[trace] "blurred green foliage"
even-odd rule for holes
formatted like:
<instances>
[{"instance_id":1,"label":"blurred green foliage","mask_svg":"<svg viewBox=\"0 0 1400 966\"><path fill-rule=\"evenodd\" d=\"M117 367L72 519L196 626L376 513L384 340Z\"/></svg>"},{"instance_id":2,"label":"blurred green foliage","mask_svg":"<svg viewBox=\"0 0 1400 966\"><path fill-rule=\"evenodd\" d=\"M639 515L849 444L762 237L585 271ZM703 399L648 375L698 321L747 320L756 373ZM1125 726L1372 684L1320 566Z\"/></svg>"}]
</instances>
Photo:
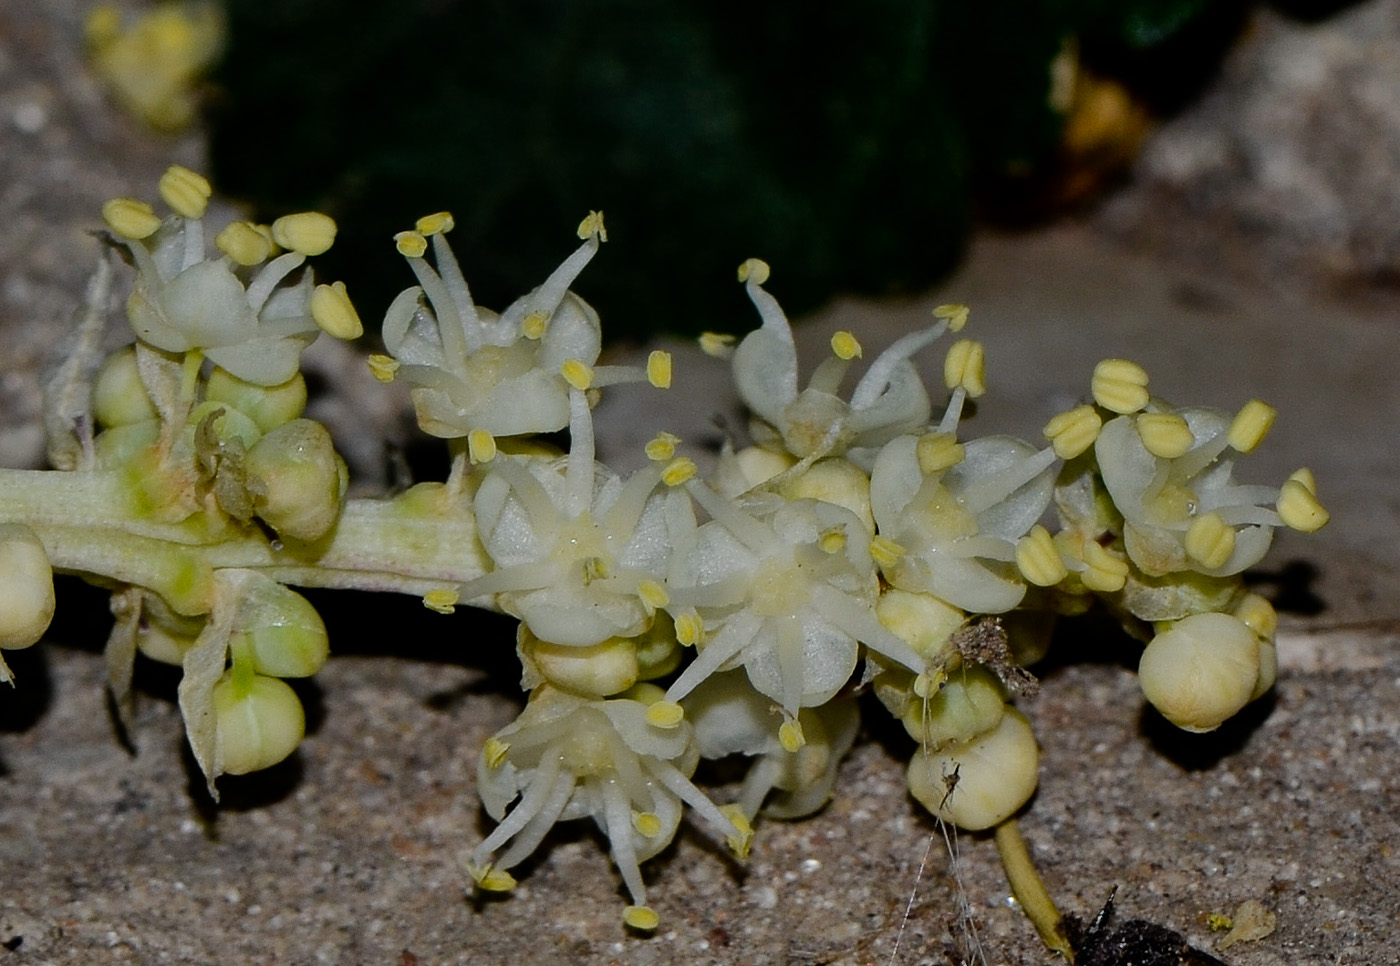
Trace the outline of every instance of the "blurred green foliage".
<instances>
[{"instance_id":1,"label":"blurred green foliage","mask_svg":"<svg viewBox=\"0 0 1400 966\"><path fill-rule=\"evenodd\" d=\"M1244 0L869 0L865 3L708 0L226 0L231 34L213 126L213 168L220 190L252 200L265 214L313 206L337 216L344 232L324 268L345 280L368 322L412 279L392 250L392 235L428 212L451 209L457 221L452 242L481 304L497 308L538 284L574 243L572 231L588 209L604 210L612 242L579 283L580 292L606 312L610 333L639 336L651 331L746 330L754 322L733 273L742 259L760 256L774 266L774 292L798 311L840 291L880 293L925 287L954 264L979 195L995 198L1010 173L1036 172L1053 162L1063 119L1050 105L1050 64L1067 40L1138 66L1200 25L1237 22Z\"/></svg>"}]
</instances>

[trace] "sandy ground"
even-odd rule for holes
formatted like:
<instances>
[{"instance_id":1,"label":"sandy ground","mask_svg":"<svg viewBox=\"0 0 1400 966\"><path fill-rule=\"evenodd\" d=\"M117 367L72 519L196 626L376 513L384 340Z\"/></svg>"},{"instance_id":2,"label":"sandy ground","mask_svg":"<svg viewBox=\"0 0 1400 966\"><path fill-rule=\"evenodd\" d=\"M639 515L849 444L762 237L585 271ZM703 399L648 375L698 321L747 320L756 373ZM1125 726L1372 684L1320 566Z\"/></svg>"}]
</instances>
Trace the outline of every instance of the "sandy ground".
<instances>
[{"instance_id":1,"label":"sandy ground","mask_svg":"<svg viewBox=\"0 0 1400 966\"><path fill-rule=\"evenodd\" d=\"M1042 785L1021 823L1046 880L1065 910L1092 914L1117 885L1120 914L1154 919L1213 949L1207 917L1256 899L1278 915L1275 933L1218 954L1237 966L1394 964L1400 939L1397 742L1400 733L1400 500L1397 496L1395 291L1382 270L1395 223L1377 216L1389 200L1369 183L1323 177L1350 159L1308 156L1300 147L1314 131L1286 110L1302 93L1333 90L1332 106L1400 104L1400 90L1372 48L1395 37L1396 3L1367 3L1335 23L1305 27L1263 17L1232 62L1217 91L1150 143L1134 180L1099 214L1022 235L979 235L961 272L927 296L895 304L840 301L808 322L801 338L814 355L834 328L855 330L873 351L952 298L972 304L975 334L988 344L990 394L974 426L1032 436L1048 416L1083 394L1095 359L1120 354L1142 361L1168 399L1232 408L1257 395L1280 408L1278 426L1245 475L1274 482L1303 462L1315 468L1335 522L1313 538L1280 538L1259 579L1291 607L1279 639L1282 670L1275 694L1214 736L1183 736L1142 710L1131 649L1086 626L1065 638L1040 695L1023 703L1043 744ZM69 581L49 644L12 657L21 688L0 698L0 963L646 963L941 964L966 956L954 909L960 882L989 963L1051 963L1009 896L990 840L963 835L955 868L936 829L903 792L907 740L875 725L843 767L831 807L807 822L763 824L750 861L739 867L694 828L647 868L662 927L646 941L623 934L620 886L594 833L578 827L552 837L506 901L471 901L458 857L490 827L473 797L476 748L517 713L507 625L478 615L432 616L413 601L317 595L340 653L305 691L312 733L294 760L254 779L227 781L223 806L209 803L183 744L171 675L145 670L133 757L116 742L102 689L103 596ZM108 109L79 60L80 3L39 0L0 8L0 464L29 466L42 457L34 376L82 294L98 206L111 194L143 192L170 161L199 165L198 138L155 139ZM702 441L725 401L716 364L687 354L659 416L666 428ZM656 430L657 409L618 392L600 417L611 452L625 455ZM1232 169L1222 158L1249 157L1254 137L1295 166ZM1323 195L1335 194L1331 232L1289 207ZM400 415L350 389L341 407L376 407L375 423L392 429ZM1370 138L1395 170L1400 124ZM363 634L364 626L393 627L392 641Z\"/></svg>"}]
</instances>

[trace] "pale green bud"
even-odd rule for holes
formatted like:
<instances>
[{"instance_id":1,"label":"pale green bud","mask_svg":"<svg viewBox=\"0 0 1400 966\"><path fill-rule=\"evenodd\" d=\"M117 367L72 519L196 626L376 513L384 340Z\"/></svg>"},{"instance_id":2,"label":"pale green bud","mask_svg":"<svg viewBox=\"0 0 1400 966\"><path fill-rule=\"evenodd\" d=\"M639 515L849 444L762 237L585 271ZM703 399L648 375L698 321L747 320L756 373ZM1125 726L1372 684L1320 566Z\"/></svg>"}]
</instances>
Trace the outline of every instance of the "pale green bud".
<instances>
[{"instance_id":1,"label":"pale green bud","mask_svg":"<svg viewBox=\"0 0 1400 966\"><path fill-rule=\"evenodd\" d=\"M205 620L204 616L188 617L176 613L160 598L152 593L144 596L142 620L137 631L137 645L141 652L153 660L177 666L182 665L185 654L194 643L204 626Z\"/></svg>"},{"instance_id":2,"label":"pale green bud","mask_svg":"<svg viewBox=\"0 0 1400 966\"><path fill-rule=\"evenodd\" d=\"M22 649L36 643L47 629L55 611L55 601L52 570L44 547L32 530L22 524L0 524L0 649Z\"/></svg>"},{"instance_id":3,"label":"pale green bud","mask_svg":"<svg viewBox=\"0 0 1400 966\"><path fill-rule=\"evenodd\" d=\"M216 759L220 773L243 774L269 767L280 762L295 750L304 736L305 720L303 708L295 692L281 680L256 674L245 688L240 686L234 671L230 668L213 688L213 700L216 722Z\"/></svg>"},{"instance_id":4,"label":"pale green bud","mask_svg":"<svg viewBox=\"0 0 1400 966\"><path fill-rule=\"evenodd\" d=\"M1186 731L1201 732L1213 730L1240 710L1255 696L1261 673L1260 640L1249 626L1234 616L1218 613L1204 613L1186 617L1153 638L1143 653L1139 667L1139 680L1147 700L1172 723Z\"/></svg>"},{"instance_id":5,"label":"pale green bud","mask_svg":"<svg viewBox=\"0 0 1400 966\"><path fill-rule=\"evenodd\" d=\"M294 419L270 431L248 451L245 463L246 471L261 482L263 489L255 498L256 513L282 536L299 540L315 540L326 534L337 521L342 506L346 485L346 471L343 462L335 452L329 432L318 423L305 419Z\"/></svg>"},{"instance_id":6,"label":"pale green bud","mask_svg":"<svg viewBox=\"0 0 1400 966\"><path fill-rule=\"evenodd\" d=\"M231 647L237 653L248 654L257 673L280 678L306 677L316 673L325 663L329 655L328 635L319 614L303 596L269 578L253 581L247 595L240 602L238 616L230 638Z\"/></svg>"},{"instance_id":7,"label":"pale green bud","mask_svg":"<svg viewBox=\"0 0 1400 966\"><path fill-rule=\"evenodd\" d=\"M907 779L909 790L930 812L969 831L978 831L996 826L1011 816L1029 800L1038 782L1038 748L1028 720L1015 709L1008 709L994 730L965 743L953 744L938 752L917 751L908 768Z\"/></svg>"},{"instance_id":8,"label":"pale green bud","mask_svg":"<svg viewBox=\"0 0 1400 966\"><path fill-rule=\"evenodd\" d=\"M911 694L901 718L909 735L932 751L952 742L966 741L989 731L998 725L1006 708L1004 694L997 679L984 668L965 665L950 674L940 690L923 699Z\"/></svg>"},{"instance_id":9,"label":"pale green bud","mask_svg":"<svg viewBox=\"0 0 1400 966\"><path fill-rule=\"evenodd\" d=\"M128 346L109 356L100 369L93 388L93 415L99 425L106 427L124 426L155 419L158 415L139 376L134 346Z\"/></svg>"},{"instance_id":10,"label":"pale green bud","mask_svg":"<svg viewBox=\"0 0 1400 966\"><path fill-rule=\"evenodd\" d=\"M154 445L160 437L160 419L153 418L145 421L109 427L97 435L94 441L94 453L98 467L106 469L115 469L126 465L141 451Z\"/></svg>"},{"instance_id":11,"label":"pale green bud","mask_svg":"<svg viewBox=\"0 0 1400 966\"><path fill-rule=\"evenodd\" d=\"M220 441L228 441L236 438L241 441L245 448L253 446L263 435L256 423L245 414L225 403L210 401L206 401L193 408L188 421L189 427L197 427L212 414L217 413L212 425L214 433Z\"/></svg>"},{"instance_id":12,"label":"pale green bud","mask_svg":"<svg viewBox=\"0 0 1400 966\"><path fill-rule=\"evenodd\" d=\"M299 372L286 382L275 386L260 386L241 379L216 366L209 377L205 395L206 400L225 403L248 417L265 433L301 415L306 405L307 395L305 380Z\"/></svg>"},{"instance_id":13,"label":"pale green bud","mask_svg":"<svg viewBox=\"0 0 1400 966\"><path fill-rule=\"evenodd\" d=\"M534 670L542 680L566 691L591 697L605 697L630 689L638 680L637 648L631 639L613 637L593 646L567 646L540 641L521 624L519 632L519 655L527 671Z\"/></svg>"}]
</instances>

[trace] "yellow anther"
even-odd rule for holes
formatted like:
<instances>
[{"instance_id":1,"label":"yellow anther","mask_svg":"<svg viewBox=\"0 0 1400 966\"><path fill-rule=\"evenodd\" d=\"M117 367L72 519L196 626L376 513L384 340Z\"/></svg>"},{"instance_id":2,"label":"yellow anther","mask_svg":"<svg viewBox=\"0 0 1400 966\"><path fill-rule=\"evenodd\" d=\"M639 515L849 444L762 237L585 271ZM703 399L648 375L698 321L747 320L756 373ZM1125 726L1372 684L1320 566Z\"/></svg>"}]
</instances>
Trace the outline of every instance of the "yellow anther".
<instances>
[{"instance_id":1,"label":"yellow anther","mask_svg":"<svg viewBox=\"0 0 1400 966\"><path fill-rule=\"evenodd\" d=\"M648 458L655 462L670 460L675 454L676 447L681 441L679 437L673 434L665 432L661 432L645 445L645 452Z\"/></svg>"},{"instance_id":2,"label":"yellow anther","mask_svg":"<svg viewBox=\"0 0 1400 966\"><path fill-rule=\"evenodd\" d=\"M646 838L654 838L662 832L662 823L658 815L651 812L633 812L632 819L633 825L637 832Z\"/></svg>"},{"instance_id":3,"label":"yellow anther","mask_svg":"<svg viewBox=\"0 0 1400 966\"><path fill-rule=\"evenodd\" d=\"M941 667L930 673L921 673L915 677L912 687L913 693L921 699L927 700L939 691L947 681L947 672Z\"/></svg>"},{"instance_id":4,"label":"yellow anther","mask_svg":"<svg viewBox=\"0 0 1400 966\"><path fill-rule=\"evenodd\" d=\"M662 482L671 487L683 484L696 476L698 469L694 461L687 457L679 457L670 462L667 467L663 470L661 478Z\"/></svg>"},{"instance_id":5,"label":"yellow anther","mask_svg":"<svg viewBox=\"0 0 1400 966\"><path fill-rule=\"evenodd\" d=\"M921 471L927 476L944 471L961 462L965 455L965 447L957 441L952 433L930 433L921 437L916 444L916 454Z\"/></svg>"},{"instance_id":6,"label":"yellow anther","mask_svg":"<svg viewBox=\"0 0 1400 966\"><path fill-rule=\"evenodd\" d=\"M950 389L962 388L971 398L977 398L985 393L985 363L983 344L974 340L963 339L951 345L945 358L944 373L945 386Z\"/></svg>"},{"instance_id":7,"label":"yellow anther","mask_svg":"<svg viewBox=\"0 0 1400 966\"><path fill-rule=\"evenodd\" d=\"M568 384L575 389L582 391L589 389L592 385L594 380L594 373L592 368L586 363L578 359L567 359L560 368L561 375Z\"/></svg>"},{"instance_id":8,"label":"yellow anther","mask_svg":"<svg viewBox=\"0 0 1400 966\"><path fill-rule=\"evenodd\" d=\"M548 327L549 317L548 313L540 310L536 310L527 314L521 321L521 333L525 338L538 341L543 337Z\"/></svg>"},{"instance_id":9,"label":"yellow anther","mask_svg":"<svg viewBox=\"0 0 1400 966\"><path fill-rule=\"evenodd\" d=\"M483 866L474 866L468 863L467 870L479 889L490 892L508 892L515 888L517 882L513 876L504 870L495 869L490 863Z\"/></svg>"},{"instance_id":10,"label":"yellow anther","mask_svg":"<svg viewBox=\"0 0 1400 966\"><path fill-rule=\"evenodd\" d=\"M495 737L487 738L483 749L484 759L488 767L493 770L497 769L506 761L510 748L510 744Z\"/></svg>"},{"instance_id":11,"label":"yellow anther","mask_svg":"<svg viewBox=\"0 0 1400 966\"><path fill-rule=\"evenodd\" d=\"M664 586L655 580L646 579L640 582L638 586L638 596L650 611L666 607L670 601L670 597Z\"/></svg>"},{"instance_id":12,"label":"yellow anther","mask_svg":"<svg viewBox=\"0 0 1400 966\"><path fill-rule=\"evenodd\" d=\"M698 613L692 610L676 616L675 621L675 629L678 642L686 646L696 646L703 637L704 629L704 623Z\"/></svg>"},{"instance_id":13,"label":"yellow anther","mask_svg":"<svg viewBox=\"0 0 1400 966\"><path fill-rule=\"evenodd\" d=\"M379 353L371 353L367 359L367 363L373 377L382 383L389 383L393 381L400 364L398 360L388 355Z\"/></svg>"},{"instance_id":14,"label":"yellow anther","mask_svg":"<svg viewBox=\"0 0 1400 966\"><path fill-rule=\"evenodd\" d=\"M471 463L480 464L492 461L497 455L497 444L495 438L489 431L482 429L476 429L468 432L468 457Z\"/></svg>"},{"instance_id":15,"label":"yellow anther","mask_svg":"<svg viewBox=\"0 0 1400 966\"><path fill-rule=\"evenodd\" d=\"M732 352L736 340L735 335L710 332L704 332L699 336L698 341L700 347L704 353L712 357L721 358L727 358Z\"/></svg>"},{"instance_id":16,"label":"yellow anther","mask_svg":"<svg viewBox=\"0 0 1400 966\"><path fill-rule=\"evenodd\" d=\"M1175 459L1189 451L1196 441L1184 417L1174 413L1142 413L1136 420L1136 430L1144 446L1152 455L1165 459Z\"/></svg>"},{"instance_id":17,"label":"yellow anther","mask_svg":"<svg viewBox=\"0 0 1400 966\"><path fill-rule=\"evenodd\" d=\"M1251 628L1257 636L1265 640L1273 641L1278 625L1277 613L1271 603L1260 595L1251 593L1245 595L1233 609L1232 614Z\"/></svg>"},{"instance_id":18,"label":"yellow anther","mask_svg":"<svg viewBox=\"0 0 1400 966\"><path fill-rule=\"evenodd\" d=\"M1316 497L1317 491L1317 485L1315 476L1309 468L1304 467L1297 470L1289 476L1289 480L1299 482L1310 492Z\"/></svg>"},{"instance_id":19,"label":"yellow anther","mask_svg":"<svg viewBox=\"0 0 1400 966\"><path fill-rule=\"evenodd\" d=\"M887 570L895 566L906 553L906 549L890 538L882 535L878 535L872 539L869 549L871 556L876 564L883 570Z\"/></svg>"},{"instance_id":20,"label":"yellow anther","mask_svg":"<svg viewBox=\"0 0 1400 966\"><path fill-rule=\"evenodd\" d=\"M1017 542L1015 553L1016 564L1024 578L1031 584L1042 587L1053 586L1065 578L1068 572L1051 535L1044 526L1037 524Z\"/></svg>"},{"instance_id":21,"label":"yellow anther","mask_svg":"<svg viewBox=\"0 0 1400 966\"><path fill-rule=\"evenodd\" d=\"M1148 375L1142 367L1130 361L1121 359L1105 359L1096 364L1091 383L1091 389L1094 400L1102 407L1116 413L1127 414L1139 411L1147 404L1149 397L1147 389Z\"/></svg>"},{"instance_id":22,"label":"yellow anther","mask_svg":"<svg viewBox=\"0 0 1400 966\"><path fill-rule=\"evenodd\" d=\"M654 350L648 355L647 368L647 377L652 386L663 389L669 388L672 381L672 358L670 353L663 350Z\"/></svg>"},{"instance_id":23,"label":"yellow anther","mask_svg":"<svg viewBox=\"0 0 1400 966\"><path fill-rule=\"evenodd\" d=\"M249 222L232 222L218 233L214 241L215 246L237 264L247 266L259 264L268 258L274 250L274 244L269 235L265 234Z\"/></svg>"},{"instance_id":24,"label":"yellow anther","mask_svg":"<svg viewBox=\"0 0 1400 966\"><path fill-rule=\"evenodd\" d=\"M754 830L748 818L744 813L742 807L736 803L730 803L719 807L720 812L732 823L738 835L726 836L726 844L738 859L746 859L749 855L754 834Z\"/></svg>"},{"instance_id":25,"label":"yellow anther","mask_svg":"<svg viewBox=\"0 0 1400 966\"><path fill-rule=\"evenodd\" d=\"M455 220L450 212L444 211L420 217L414 226L418 232L426 236L449 232L455 227Z\"/></svg>"},{"instance_id":26,"label":"yellow anther","mask_svg":"<svg viewBox=\"0 0 1400 966\"><path fill-rule=\"evenodd\" d=\"M1056 455L1062 459L1071 459L1081 454L1094 444L1102 427L1102 419L1092 406L1083 405L1058 414L1047 423L1042 432L1051 443Z\"/></svg>"},{"instance_id":27,"label":"yellow anther","mask_svg":"<svg viewBox=\"0 0 1400 966\"><path fill-rule=\"evenodd\" d=\"M1224 566L1234 551L1237 536L1234 528L1227 524L1219 512L1211 511L1195 518L1184 536L1183 545L1189 557L1209 570Z\"/></svg>"},{"instance_id":28,"label":"yellow anther","mask_svg":"<svg viewBox=\"0 0 1400 966\"><path fill-rule=\"evenodd\" d=\"M331 247L336 236L337 228L335 221L328 216L318 212L302 212L280 217L271 224L272 235L277 244L289 251L308 256L320 255Z\"/></svg>"},{"instance_id":29,"label":"yellow anther","mask_svg":"<svg viewBox=\"0 0 1400 966\"><path fill-rule=\"evenodd\" d=\"M658 915L651 907L636 905L629 905L624 909L623 920L626 926L639 931L650 932L658 928L660 920Z\"/></svg>"},{"instance_id":30,"label":"yellow anther","mask_svg":"<svg viewBox=\"0 0 1400 966\"><path fill-rule=\"evenodd\" d=\"M1122 589L1125 584L1129 569L1127 561L1111 553L1096 542L1089 540L1083 544L1083 559L1087 569L1079 575L1086 588L1099 592L1111 593Z\"/></svg>"},{"instance_id":31,"label":"yellow anther","mask_svg":"<svg viewBox=\"0 0 1400 966\"><path fill-rule=\"evenodd\" d=\"M114 233L128 240L140 240L148 237L160 227L161 221L149 204L135 199L127 198L116 198L108 201L103 205L102 212L103 218Z\"/></svg>"},{"instance_id":32,"label":"yellow anther","mask_svg":"<svg viewBox=\"0 0 1400 966\"><path fill-rule=\"evenodd\" d=\"M609 576L610 570L608 562L605 558L595 555L584 557L581 563L583 574L583 582L586 587L595 581L605 579Z\"/></svg>"},{"instance_id":33,"label":"yellow anther","mask_svg":"<svg viewBox=\"0 0 1400 966\"><path fill-rule=\"evenodd\" d=\"M737 279L742 283L752 282L757 285L762 285L768 280L771 271L768 263L756 258L749 258L738 268Z\"/></svg>"},{"instance_id":34,"label":"yellow anther","mask_svg":"<svg viewBox=\"0 0 1400 966\"><path fill-rule=\"evenodd\" d=\"M678 702L663 700L658 700L649 705L646 710L645 717L648 724L654 727L669 730L677 727L684 721L684 709Z\"/></svg>"},{"instance_id":35,"label":"yellow anther","mask_svg":"<svg viewBox=\"0 0 1400 966\"><path fill-rule=\"evenodd\" d=\"M1250 452L1258 446L1268 434L1277 416L1277 410L1265 402L1255 399L1246 403L1236 415L1230 427L1227 438L1230 446L1239 452L1246 453Z\"/></svg>"},{"instance_id":36,"label":"yellow anther","mask_svg":"<svg viewBox=\"0 0 1400 966\"><path fill-rule=\"evenodd\" d=\"M363 334L363 326L359 316L348 296L344 282L338 281L333 283L316 285L310 300L311 315L321 329L333 337L348 340L357 338Z\"/></svg>"},{"instance_id":37,"label":"yellow anther","mask_svg":"<svg viewBox=\"0 0 1400 966\"><path fill-rule=\"evenodd\" d=\"M956 303L941 304L933 309L934 316L947 322L949 330L955 333L961 331L966 325L970 311L968 306Z\"/></svg>"},{"instance_id":38,"label":"yellow anther","mask_svg":"<svg viewBox=\"0 0 1400 966\"><path fill-rule=\"evenodd\" d=\"M854 335L848 331L842 330L837 332L831 337L830 344L835 355L840 359L848 361L862 356L862 347Z\"/></svg>"},{"instance_id":39,"label":"yellow anther","mask_svg":"<svg viewBox=\"0 0 1400 966\"><path fill-rule=\"evenodd\" d=\"M836 526L821 533L818 539L818 545L822 551L828 554L834 554L844 550L847 540L844 526Z\"/></svg>"},{"instance_id":40,"label":"yellow anther","mask_svg":"<svg viewBox=\"0 0 1400 966\"><path fill-rule=\"evenodd\" d=\"M591 211L580 223L577 230L577 234L580 239L586 240L596 235L600 242L606 242L608 238L602 211Z\"/></svg>"},{"instance_id":41,"label":"yellow anther","mask_svg":"<svg viewBox=\"0 0 1400 966\"><path fill-rule=\"evenodd\" d=\"M795 753L805 746L806 740L801 724L797 719L793 718L784 721L779 727L778 736L781 747L789 753Z\"/></svg>"},{"instance_id":42,"label":"yellow anther","mask_svg":"<svg viewBox=\"0 0 1400 966\"><path fill-rule=\"evenodd\" d=\"M426 593L423 598L423 603L425 607L438 613L447 614L453 613L460 599L459 595L455 590L443 589L436 589Z\"/></svg>"},{"instance_id":43,"label":"yellow anther","mask_svg":"<svg viewBox=\"0 0 1400 966\"><path fill-rule=\"evenodd\" d=\"M1281 489L1276 508L1284 524L1292 529L1310 533L1322 528L1330 520L1330 515L1318 500L1315 491L1315 483L1309 470L1301 470L1286 481Z\"/></svg>"},{"instance_id":44,"label":"yellow anther","mask_svg":"<svg viewBox=\"0 0 1400 966\"><path fill-rule=\"evenodd\" d=\"M410 258L422 258L427 251L427 242L424 236L416 231L404 231L397 233L394 237L396 248L399 253Z\"/></svg>"},{"instance_id":45,"label":"yellow anther","mask_svg":"<svg viewBox=\"0 0 1400 966\"><path fill-rule=\"evenodd\" d=\"M162 175L158 184L158 190L163 200L178 214L187 219L198 219L203 217L212 191L210 184L203 176L180 165L171 165Z\"/></svg>"}]
</instances>

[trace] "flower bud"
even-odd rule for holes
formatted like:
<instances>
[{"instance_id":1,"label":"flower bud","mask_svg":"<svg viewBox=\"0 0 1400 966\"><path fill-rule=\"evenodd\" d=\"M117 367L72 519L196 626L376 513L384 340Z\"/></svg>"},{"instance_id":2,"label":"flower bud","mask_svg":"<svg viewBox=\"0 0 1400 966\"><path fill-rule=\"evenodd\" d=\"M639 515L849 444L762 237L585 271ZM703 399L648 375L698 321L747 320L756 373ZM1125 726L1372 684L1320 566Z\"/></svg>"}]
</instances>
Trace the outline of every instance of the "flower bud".
<instances>
[{"instance_id":1,"label":"flower bud","mask_svg":"<svg viewBox=\"0 0 1400 966\"><path fill-rule=\"evenodd\" d=\"M307 391L304 378L298 373L285 383L273 386L262 386L243 380L216 366L209 377L205 396L207 400L225 403L251 419L263 434L300 416L306 405Z\"/></svg>"},{"instance_id":2,"label":"flower bud","mask_svg":"<svg viewBox=\"0 0 1400 966\"><path fill-rule=\"evenodd\" d=\"M318 423L305 419L294 419L268 432L248 452L245 465L248 472L262 483L263 491L255 497L256 513L282 536L299 540L315 540L327 533L339 518L346 486L346 470L335 450L328 431Z\"/></svg>"},{"instance_id":3,"label":"flower bud","mask_svg":"<svg viewBox=\"0 0 1400 966\"><path fill-rule=\"evenodd\" d=\"M1184 618L1156 636L1145 649L1139 665L1139 682L1148 701L1171 722L1186 731L1201 732L1213 730L1240 710L1254 697L1261 673L1260 641L1252 629L1235 616L1217 613L1201 613Z\"/></svg>"},{"instance_id":4,"label":"flower bud","mask_svg":"<svg viewBox=\"0 0 1400 966\"><path fill-rule=\"evenodd\" d=\"M542 679L564 690L591 697L606 697L626 690L634 685L638 678L637 650L633 640L614 637L592 646L567 646L540 641L521 624L519 632L519 653L524 666L537 672Z\"/></svg>"},{"instance_id":5,"label":"flower bud","mask_svg":"<svg viewBox=\"0 0 1400 966\"><path fill-rule=\"evenodd\" d=\"M952 672L943 687L925 700L911 693L901 718L909 735L932 751L954 742L964 742L992 730L998 725L1006 708L1003 692L996 678L984 668L964 665L962 669Z\"/></svg>"},{"instance_id":6,"label":"flower bud","mask_svg":"<svg viewBox=\"0 0 1400 966\"><path fill-rule=\"evenodd\" d=\"M47 629L55 611L55 600L52 571L45 549L37 536L27 527L20 524L0 524L0 649L22 649L36 643Z\"/></svg>"},{"instance_id":7,"label":"flower bud","mask_svg":"<svg viewBox=\"0 0 1400 966\"><path fill-rule=\"evenodd\" d=\"M277 764L293 752L302 740L305 730L304 712L296 693L280 679L254 674L248 687L240 687L234 671L230 668L213 688L213 699L217 732L216 759L220 773L244 774Z\"/></svg>"},{"instance_id":8,"label":"flower bud","mask_svg":"<svg viewBox=\"0 0 1400 966\"><path fill-rule=\"evenodd\" d=\"M106 427L123 426L154 419L158 416L139 375L134 346L128 346L109 356L99 370L93 390L93 415L100 425Z\"/></svg>"},{"instance_id":9,"label":"flower bud","mask_svg":"<svg viewBox=\"0 0 1400 966\"><path fill-rule=\"evenodd\" d=\"M242 599L230 640L231 649L248 654L256 671L260 674L281 678L306 677L316 673L324 664L329 654L328 636L319 614L303 596L273 580L264 577L251 582L247 595Z\"/></svg>"},{"instance_id":10,"label":"flower bud","mask_svg":"<svg viewBox=\"0 0 1400 966\"><path fill-rule=\"evenodd\" d=\"M1038 749L1028 721L1015 709L1007 709L996 729L966 743L956 743L936 753L916 752L906 773L909 790L931 813L966 830L975 831L991 828L1007 819L1029 800L1038 782Z\"/></svg>"}]
</instances>

